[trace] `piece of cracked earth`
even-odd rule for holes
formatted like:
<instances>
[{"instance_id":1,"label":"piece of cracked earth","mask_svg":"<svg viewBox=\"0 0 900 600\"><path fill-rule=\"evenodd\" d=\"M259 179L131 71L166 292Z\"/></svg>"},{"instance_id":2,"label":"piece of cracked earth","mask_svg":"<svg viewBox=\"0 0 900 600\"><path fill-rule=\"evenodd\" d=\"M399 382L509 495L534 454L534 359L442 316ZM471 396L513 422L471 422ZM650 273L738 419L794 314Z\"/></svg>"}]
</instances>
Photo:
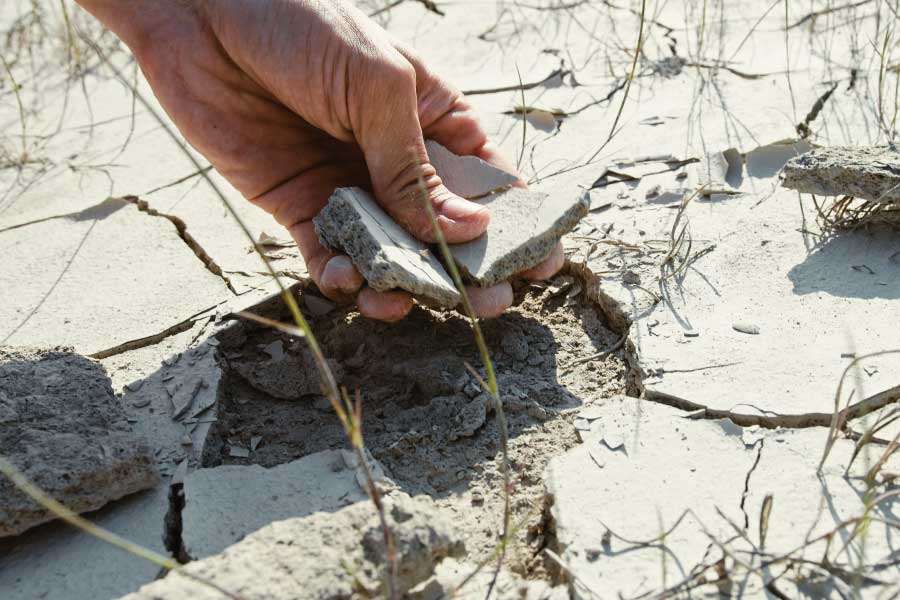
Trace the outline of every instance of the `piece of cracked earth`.
<instances>
[{"instance_id":1,"label":"piece of cracked earth","mask_svg":"<svg viewBox=\"0 0 900 600\"><path fill-rule=\"evenodd\" d=\"M900 202L900 148L894 145L869 147L842 147L818 148L791 159L785 164L782 174L782 186L802 192L828 196L849 196L874 202Z\"/></svg>"},{"instance_id":2,"label":"piece of cracked earth","mask_svg":"<svg viewBox=\"0 0 900 600\"><path fill-rule=\"evenodd\" d=\"M333 250L346 252L372 288L378 292L399 288L428 299L439 306L452 307L459 303L460 297L451 279L425 244L417 240L391 219L381 208L369 193L359 188L338 188L330 198L328 203L313 220L316 231L322 243Z\"/></svg>"},{"instance_id":3,"label":"piece of cracked earth","mask_svg":"<svg viewBox=\"0 0 900 600\"><path fill-rule=\"evenodd\" d=\"M143 439L132 431L120 402L115 395L102 365L66 348L27 348L0 347L0 454L23 472L26 477L58 501L77 513L95 510L114 500L155 485L159 479L155 459ZM0 477L0 537L19 534L30 528L54 519L54 515L37 504L4 477Z\"/></svg>"},{"instance_id":4,"label":"piece of cracked earth","mask_svg":"<svg viewBox=\"0 0 900 600\"><path fill-rule=\"evenodd\" d=\"M273 522L214 556L188 563L176 572L143 587L122 600L224 600L230 595L249 599L286 600L335 600L356 597L387 597L383 569L385 555L383 532L377 515L369 501L363 501L334 512L318 512L309 516ZM386 518L392 533L397 562L397 588L401 595L432 575L436 565L444 558L461 556L465 549L461 537L453 531L451 520L438 511L430 499L414 499L396 490L384 499Z\"/></svg>"},{"instance_id":5,"label":"piece of cracked earth","mask_svg":"<svg viewBox=\"0 0 900 600\"><path fill-rule=\"evenodd\" d=\"M463 273L482 286L490 286L505 280L518 272L534 267L546 259L558 241L567 233L587 214L590 206L590 196L586 191L581 193L549 193L514 188L482 198L478 203L488 207L492 216L486 233L477 239L467 243L450 245L450 252Z\"/></svg>"},{"instance_id":6,"label":"piece of cracked earth","mask_svg":"<svg viewBox=\"0 0 900 600\"><path fill-rule=\"evenodd\" d=\"M364 485L366 481L351 452L346 450L327 450L267 469L256 465L224 465L213 468L198 469L184 478L183 489L185 503L181 513L183 549L190 558L197 559L215 555L253 532L275 521L306 516L315 512L331 512L367 498ZM375 483L388 483L382 466L370 457L370 465Z\"/></svg>"},{"instance_id":7,"label":"piece of cracked earth","mask_svg":"<svg viewBox=\"0 0 900 600\"><path fill-rule=\"evenodd\" d=\"M429 148L439 157L434 166L448 188L462 195L484 196L475 201L489 208L491 219L486 233L471 242L449 245L452 255L464 274L477 285L488 286L501 282L521 271L534 267L547 258L557 242L589 212L590 198L587 192L557 192L552 194L515 188L484 194L510 185L518 179L475 157L459 157L431 141ZM400 288L439 307L453 307L459 303L460 297L444 267L427 245L415 239L387 215L368 192L358 188L338 188L313 221L321 242L327 247L347 254L373 289L383 291Z\"/></svg>"},{"instance_id":8,"label":"piece of cracked earth","mask_svg":"<svg viewBox=\"0 0 900 600\"><path fill-rule=\"evenodd\" d=\"M460 156L453 153L437 142L432 140L427 140L425 144L429 160L444 184L451 192L467 199L478 198L499 190L510 187L518 181L518 177L500 169L475 156Z\"/></svg>"}]
</instances>

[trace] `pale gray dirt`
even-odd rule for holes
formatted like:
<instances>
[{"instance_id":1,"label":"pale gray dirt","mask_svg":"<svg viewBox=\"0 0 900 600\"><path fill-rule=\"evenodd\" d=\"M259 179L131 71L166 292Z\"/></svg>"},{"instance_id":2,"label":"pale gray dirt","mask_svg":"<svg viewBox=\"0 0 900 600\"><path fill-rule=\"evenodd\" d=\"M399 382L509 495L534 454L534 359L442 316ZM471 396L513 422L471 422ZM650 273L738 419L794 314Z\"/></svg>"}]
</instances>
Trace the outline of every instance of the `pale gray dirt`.
<instances>
[{"instance_id":1,"label":"pale gray dirt","mask_svg":"<svg viewBox=\"0 0 900 600\"><path fill-rule=\"evenodd\" d=\"M220 589L245 598L335 600L356 597L385 597L383 572L384 544L379 520L368 503L357 503L340 511L273 522L217 555L191 563L184 568L186 572L218 587L218 589L176 573L143 587L122 600L216 600L228 598ZM393 534L398 566L397 584L401 594L429 577L437 563L446 557L461 555L464 544L450 521L426 499L413 499L396 492L386 502L386 515Z\"/></svg>"},{"instance_id":2,"label":"pale gray dirt","mask_svg":"<svg viewBox=\"0 0 900 600\"><path fill-rule=\"evenodd\" d=\"M449 597L457 598L461 600L483 600L491 589L491 597L500 600L569 600L569 594L565 585L553 587L545 581L524 580L502 569L494 580L495 569L482 569L461 587L462 583L476 571L476 565L459 561L448 557L436 566L434 575L411 590L407 597L411 600L438 600Z\"/></svg>"},{"instance_id":3,"label":"pale gray dirt","mask_svg":"<svg viewBox=\"0 0 900 600\"><path fill-rule=\"evenodd\" d=\"M467 361L482 372L468 322L457 315L415 308L407 320L396 324L376 323L339 309L312 322L325 353L343 368L342 386L361 394L365 443L396 483L409 494L428 494L454 515L454 522L467 541L468 559L476 562L490 554L499 537L502 502L498 432L493 412L486 416L486 397L464 367ZM620 337L608 329L598 309L576 294L579 283L563 276L547 289L519 289L520 303L501 318L483 323L504 402L510 435L509 452L513 489L512 522L517 525L516 542L507 552L510 568L527 576L543 570L531 557L544 541L542 470L547 461L578 442L567 409L625 390L625 367L620 351L594 362L577 363L574 359L610 348ZM273 360L265 349L280 339L287 354L305 352L305 343L254 325L240 324L221 334L220 351L227 375L217 426L208 443L205 464L243 464L278 465L324 449L346 447L346 437L327 401L316 393L294 401L278 400L241 377L236 365ZM263 438L249 458L230 457L231 446L249 447L252 436Z\"/></svg>"},{"instance_id":4,"label":"pale gray dirt","mask_svg":"<svg viewBox=\"0 0 900 600\"><path fill-rule=\"evenodd\" d=\"M101 365L66 348L16 348L0 346L0 454L46 492L76 512L92 511L122 497L154 486L159 478L154 457L142 436L134 433ZM9 479L3 476L0 480L0 537L14 535L53 519L53 515L16 488Z\"/></svg>"},{"instance_id":5,"label":"pale gray dirt","mask_svg":"<svg viewBox=\"0 0 900 600\"><path fill-rule=\"evenodd\" d=\"M329 450L266 469L257 465L223 465L208 469L199 469L185 476L183 487L184 505L180 513L182 550L189 558L198 559L216 554L273 521L304 516L321 511L332 512L356 502L365 501L368 497L358 482L358 470L352 452L345 450ZM384 476L377 464L373 466L375 480L382 480Z\"/></svg>"},{"instance_id":6,"label":"pale gray dirt","mask_svg":"<svg viewBox=\"0 0 900 600\"><path fill-rule=\"evenodd\" d=\"M896 532L888 521L896 519L894 474L900 465L894 456L870 484L863 477L885 448L868 446L848 470L854 446L851 440L838 439L820 475L817 471L828 429L824 427L767 429L740 426L727 419L686 418L687 413L660 404L630 397L608 398L579 410L583 443L551 461L545 476L556 530L552 546L572 573L574 599L592 599L600 590L612 597L638 597L667 591L671 598L716 597L717 592L744 598L782 597L765 588L758 574L765 573L773 588L788 598L888 597L900 574L896 561ZM854 520L867 513L867 502L872 516L864 533L853 528ZM729 576L720 581L719 561ZM771 501L768 516L762 508Z\"/></svg>"}]
</instances>

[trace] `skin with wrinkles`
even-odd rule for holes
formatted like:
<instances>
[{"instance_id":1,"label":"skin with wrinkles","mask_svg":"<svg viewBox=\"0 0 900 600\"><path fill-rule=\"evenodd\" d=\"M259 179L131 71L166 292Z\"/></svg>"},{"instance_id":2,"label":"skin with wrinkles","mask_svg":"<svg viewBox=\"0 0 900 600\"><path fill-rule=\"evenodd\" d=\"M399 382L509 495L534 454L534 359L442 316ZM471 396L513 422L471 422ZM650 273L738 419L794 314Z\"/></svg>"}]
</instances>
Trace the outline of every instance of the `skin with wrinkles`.
<instances>
[{"instance_id":1,"label":"skin with wrinkles","mask_svg":"<svg viewBox=\"0 0 900 600\"><path fill-rule=\"evenodd\" d=\"M302 0L78 0L129 45L159 101L186 139L244 196L273 215L291 233L305 259L311 276L326 296L339 301L355 301L364 315L385 320L402 319L413 305L409 295L399 292L378 292L364 287L364 280L346 256L333 253L320 244L311 222L335 188L357 186L371 191L391 217L421 241L434 242L434 231L420 200L419 181L423 180L442 231L449 243L469 241L484 233L490 218L487 210L448 191L429 163L423 139L434 139L456 154L474 156L512 172L489 140L464 96L432 72L421 59L347 2ZM513 301L510 285L506 282L474 293L473 304L481 317L500 315ZM562 267L561 259L525 274L547 276Z\"/></svg>"}]
</instances>

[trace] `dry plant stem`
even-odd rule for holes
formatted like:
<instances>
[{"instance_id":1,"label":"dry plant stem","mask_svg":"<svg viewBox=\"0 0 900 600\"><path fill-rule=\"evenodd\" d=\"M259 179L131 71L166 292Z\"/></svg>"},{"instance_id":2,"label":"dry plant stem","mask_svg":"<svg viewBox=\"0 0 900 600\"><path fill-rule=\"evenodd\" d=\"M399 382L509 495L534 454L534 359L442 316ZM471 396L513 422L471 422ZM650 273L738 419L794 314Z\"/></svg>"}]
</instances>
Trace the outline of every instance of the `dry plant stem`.
<instances>
[{"instance_id":1,"label":"dry plant stem","mask_svg":"<svg viewBox=\"0 0 900 600\"><path fill-rule=\"evenodd\" d=\"M518 158L516 167L517 171L521 169L521 165L525 152L527 133L527 107L525 97L525 91L520 71L516 64L516 70L520 87L521 101L522 102L521 107L522 123L523 127L522 132L522 144Z\"/></svg>"},{"instance_id":2,"label":"dry plant stem","mask_svg":"<svg viewBox=\"0 0 900 600\"><path fill-rule=\"evenodd\" d=\"M283 284L249 229L231 203L182 140L144 97L105 56L100 48L88 41L103 63L107 64L121 82L129 88L140 103L165 131L194 166L220 200L227 211L235 220L265 266L267 272L275 282L296 324L302 332L313 355L319 372L322 391L341 420L358 460L366 475L367 491L376 509L384 535L387 561L387 586L391 600L398 599L397 572L392 534L386 519L384 508L380 495L371 475L371 471L362 442L361 425L355 418L359 413L345 410L335 378L311 329L301 312L295 298Z\"/></svg>"},{"instance_id":3,"label":"dry plant stem","mask_svg":"<svg viewBox=\"0 0 900 600\"><path fill-rule=\"evenodd\" d=\"M840 406L844 382L847 374L863 360L880 356L895 354L900 354L900 349L895 349L876 352L860 356L853 359L845 368L841 376L835 393L834 404L834 410L828 435L822 457L817 468L817 473L821 473L822 468L834 444L838 438L838 434L843 428L846 421L848 412L847 410L841 411Z\"/></svg>"},{"instance_id":4,"label":"dry plant stem","mask_svg":"<svg viewBox=\"0 0 900 600\"><path fill-rule=\"evenodd\" d=\"M498 556L497 569L487 592L488 597L492 590L504 558L509 535L510 509L510 486L507 425L505 415L500 397L495 373L489 353L478 319L466 293L461 276L439 225L421 175L419 181L419 190L422 196L424 206L430 220L446 266L460 294L464 310L470 321L477 346L487 375L486 390L492 399L496 413L502 453L502 471L504 490L504 505L501 541L501 550Z\"/></svg>"},{"instance_id":5,"label":"dry plant stem","mask_svg":"<svg viewBox=\"0 0 900 600\"><path fill-rule=\"evenodd\" d=\"M162 568L179 574L205 585L234 600L243 600L241 596L236 595L203 578L181 570L181 565L174 560L122 538L116 534L94 524L69 509L50 496L29 480L13 465L0 455L0 473L10 479L16 487L58 518L79 529L107 543L148 561Z\"/></svg>"},{"instance_id":6,"label":"dry plant stem","mask_svg":"<svg viewBox=\"0 0 900 600\"><path fill-rule=\"evenodd\" d=\"M28 161L27 142L27 129L25 112L20 93L20 88L12 73L11 68L5 57L0 54L0 60L2 62L6 75L9 77L17 104L18 108L21 129L22 147L22 152L21 161L23 164Z\"/></svg>"},{"instance_id":7,"label":"dry plant stem","mask_svg":"<svg viewBox=\"0 0 900 600\"><path fill-rule=\"evenodd\" d=\"M80 69L81 61L80 51L76 42L76 38L73 34L74 30L66 4L66 0L60 0L60 6L66 31L67 53L67 59L70 69L73 57L77 69Z\"/></svg>"},{"instance_id":8,"label":"dry plant stem","mask_svg":"<svg viewBox=\"0 0 900 600\"><path fill-rule=\"evenodd\" d=\"M631 86L635 76L636 68L642 49L645 18L646 0L642 0L641 5L639 29L639 34L632 63L624 90L623 97L618 109L614 120L607 138L601 146L592 154L586 163L591 163L604 149L616 135L618 124L624 109L625 104L628 98Z\"/></svg>"},{"instance_id":9,"label":"dry plant stem","mask_svg":"<svg viewBox=\"0 0 900 600\"><path fill-rule=\"evenodd\" d=\"M792 82L790 67L789 24L788 26L789 14L789 0L784 0L784 22L785 26L784 35L785 54L786 62L785 66L786 70L786 78L791 98L793 122L797 122L797 117L796 102Z\"/></svg>"}]
</instances>

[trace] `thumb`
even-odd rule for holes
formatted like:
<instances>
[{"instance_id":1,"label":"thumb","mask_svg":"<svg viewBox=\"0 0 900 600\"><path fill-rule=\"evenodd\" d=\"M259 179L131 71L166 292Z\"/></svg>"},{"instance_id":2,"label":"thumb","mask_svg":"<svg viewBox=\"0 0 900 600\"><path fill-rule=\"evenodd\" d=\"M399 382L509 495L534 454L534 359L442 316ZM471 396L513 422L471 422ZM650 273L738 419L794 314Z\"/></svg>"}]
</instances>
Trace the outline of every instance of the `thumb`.
<instances>
[{"instance_id":1,"label":"thumb","mask_svg":"<svg viewBox=\"0 0 900 600\"><path fill-rule=\"evenodd\" d=\"M379 76L379 90L364 99L359 121L360 127L354 128L357 140L363 152L377 201L397 222L414 236L426 242L436 242L433 225L423 203L423 187L434 210L438 224L447 242L454 243L469 241L483 234L489 222L489 214L485 207L457 196L446 188L429 161L418 116L415 73L411 65L404 60L405 65L389 68L397 73L387 77Z\"/></svg>"}]
</instances>

